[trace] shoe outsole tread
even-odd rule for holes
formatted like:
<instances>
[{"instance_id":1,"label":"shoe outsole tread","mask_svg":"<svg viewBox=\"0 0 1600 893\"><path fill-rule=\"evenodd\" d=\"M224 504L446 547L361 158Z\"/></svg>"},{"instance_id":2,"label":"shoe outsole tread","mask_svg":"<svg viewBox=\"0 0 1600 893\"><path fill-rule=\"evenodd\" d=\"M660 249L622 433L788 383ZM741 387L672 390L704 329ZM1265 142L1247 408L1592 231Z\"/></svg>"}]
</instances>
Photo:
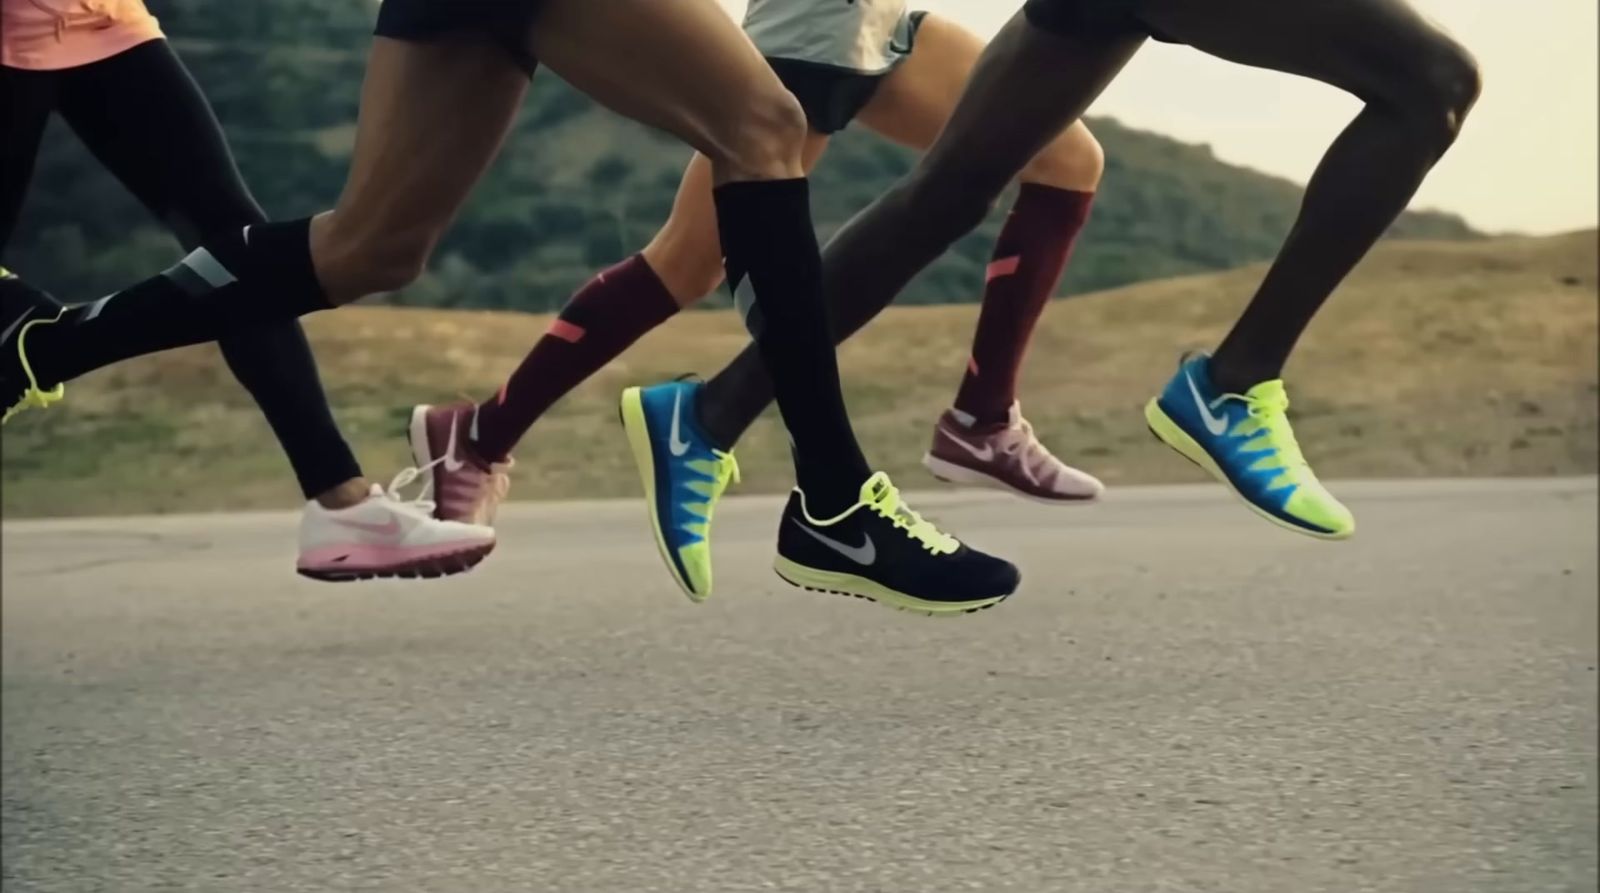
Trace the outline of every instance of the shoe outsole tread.
<instances>
[{"instance_id":1,"label":"shoe outsole tread","mask_svg":"<svg viewBox=\"0 0 1600 893\"><path fill-rule=\"evenodd\" d=\"M466 572L476 567L493 551L494 543L490 543L382 570L368 569L349 571L297 568L299 575L321 582L352 582L377 579L436 579Z\"/></svg>"},{"instance_id":2,"label":"shoe outsole tread","mask_svg":"<svg viewBox=\"0 0 1600 893\"><path fill-rule=\"evenodd\" d=\"M1206 455L1202 447L1165 414L1157 400L1152 400L1146 406L1145 415L1149 432L1158 441L1194 465L1223 486L1243 505L1262 519L1282 529L1323 541L1341 541L1351 538L1353 530L1330 534L1297 525L1275 516L1246 498L1208 456L1204 462L1191 453Z\"/></svg>"},{"instance_id":3,"label":"shoe outsole tread","mask_svg":"<svg viewBox=\"0 0 1600 893\"><path fill-rule=\"evenodd\" d=\"M863 600L902 612L930 617L947 618L959 617L991 609L1009 599L1010 595L1001 596L988 603L971 607L946 610L933 610L889 603L867 594L813 586L792 580L776 569L774 574L789 585L806 591L843 596Z\"/></svg>"}]
</instances>

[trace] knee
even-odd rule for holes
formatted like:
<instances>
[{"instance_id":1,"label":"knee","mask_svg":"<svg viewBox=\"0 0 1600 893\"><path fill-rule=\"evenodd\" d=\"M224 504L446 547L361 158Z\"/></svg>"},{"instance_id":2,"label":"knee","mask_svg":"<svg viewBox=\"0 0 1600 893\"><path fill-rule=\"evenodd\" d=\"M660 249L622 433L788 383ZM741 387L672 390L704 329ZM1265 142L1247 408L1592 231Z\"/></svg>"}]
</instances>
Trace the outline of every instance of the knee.
<instances>
[{"instance_id":1,"label":"knee","mask_svg":"<svg viewBox=\"0 0 1600 893\"><path fill-rule=\"evenodd\" d=\"M669 252L659 255L653 259L647 250L645 256L658 278L680 308L687 308L697 303L715 290L724 280L724 271L719 258L689 258Z\"/></svg>"},{"instance_id":2,"label":"knee","mask_svg":"<svg viewBox=\"0 0 1600 893\"><path fill-rule=\"evenodd\" d=\"M1098 187L1106 166L1103 147L1080 121L1065 131L1030 161L1018 177L1023 182L1082 192L1094 192Z\"/></svg>"},{"instance_id":3,"label":"knee","mask_svg":"<svg viewBox=\"0 0 1600 893\"><path fill-rule=\"evenodd\" d=\"M729 103L726 114L709 128L706 153L721 174L721 179L778 179L802 176L801 155L808 127L804 112L797 100L774 79L773 85L747 91L748 95Z\"/></svg>"},{"instance_id":4,"label":"knee","mask_svg":"<svg viewBox=\"0 0 1600 893\"><path fill-rule=\"evenodd\" d=\"M339 226L336 220L320 234L313 232L313 251L319 276L328 292L329 299L336 304L348 303L368 295L395 291L415 283L423 273L437 237L433 233L377 232L352 232Z\"/></svg>"},{"instance_id":5,"label":"knee","mask_svg":"<svg viewBox=\"0 0 1600 893\"><path fill-rule=\"evenodd\" d=\"M721 252L713 222L703 222L693 215L675 214L640 252L643 258L680 308L687 308L713 292L722 283L724 276Z\"/></svg>"},{"instance_id":6,"label":"knee","mask_svg":"<svg viewBox=\"0 0 1600 893\"><path fill-rule=\"evenodd\" d=\"M1468 51L1442 34L1428 51L1419 55L1417 72L1411 77L1413 82L1408 112L1429 137L1437 142L1441 151L1453 143L1467 115L1476 102L1482 90L1482 75L1477 62Z\"/></svg>"}]
</instances>

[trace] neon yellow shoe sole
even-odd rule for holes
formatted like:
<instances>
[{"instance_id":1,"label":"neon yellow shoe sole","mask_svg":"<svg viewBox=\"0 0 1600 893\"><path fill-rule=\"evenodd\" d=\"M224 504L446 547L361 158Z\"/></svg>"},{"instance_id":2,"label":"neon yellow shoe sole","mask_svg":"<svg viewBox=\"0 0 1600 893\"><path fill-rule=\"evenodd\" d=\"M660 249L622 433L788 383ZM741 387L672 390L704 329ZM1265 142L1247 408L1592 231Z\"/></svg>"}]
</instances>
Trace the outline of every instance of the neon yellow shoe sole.
<instances>
[{"instance_id":1,"label":"neon yellow shoe sole","mask_svg":"<svg viewBox=\"0 0 1600 893\"><path fill-rule=\"evenodd\" d=\"M1009 598L1010 594L966 602L931 602L902 593L865 578L851 574L810 568L779 555L775 558L774 569L778 576L790 584L805 589L865 599L894 609L937 617L957 617L991 608Z\"/></svg>"},{"instance_id":2,"label":"neon yellow shoe sole","mask_svg":"<svg viewBox=\"0 0 1600 893\"><path fill-rule=\"evenodd\" d=\"M1251 511L1274 525L1299 534L1329 541L1348 540L1354 533L1354 523L1347 529L1332 533L1328 533L1293 524L1267 511L1245 496L1233 483L1204 448L1168 415L1159 405L1159 399L1150 399L1143 412L1151 432L1166 445L1202 469L1223 485Z\"/></svg>"},{"instance_id":3,"label":"neon yellow shoe sole","mask_svg":"<svg viewBox=\"0 0 1600 893\"><path fill-rule=\"evenodd\" d=\"M647 515L660 556L677 585L692 602L700 603L709 598L712 590L712 572L708 542L700 540L675 548L668 538L663 516L672 517L672 507L665 502L670 495L666 490L669 486L658 473L657 452L652 438L642 388L633 387L624 391L620 400L619 414L640 479L646 503Z\"/></svg>"}]
</instances>

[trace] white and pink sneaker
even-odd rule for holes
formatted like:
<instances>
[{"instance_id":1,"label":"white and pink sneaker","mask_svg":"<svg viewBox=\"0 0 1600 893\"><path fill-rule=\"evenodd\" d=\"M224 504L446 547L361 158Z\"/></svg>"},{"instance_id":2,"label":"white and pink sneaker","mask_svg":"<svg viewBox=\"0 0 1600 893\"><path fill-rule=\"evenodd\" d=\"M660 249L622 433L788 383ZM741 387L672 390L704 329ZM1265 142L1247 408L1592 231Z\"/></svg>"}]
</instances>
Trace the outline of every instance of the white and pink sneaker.
<instances>
[{"instance_id":1,"label":"white and pink sneaker","mask_svg":"<svg viewBox=\"0 0 1600 893\"><path fill-rule=\"evenodd\" d=\"M464 572L479 564L495 547L495 533L490 527L440 520L433 516L434 504L426 499L402 500L395 493L414 480L425 470L409 469L401 473L388 491L374 483L368 498L351 507L330 510L311 500L304 510L299 533L300 553L297 569L301 575L323 581L338 582L378 578L432 578Z\"/></svg>"},{"instance_id":2,"label":"white and pink sneaker","mask_svg":"<svg viewBox=\"0 0 1600 893\"><path fill-rule=\"evenodd\" d=\"M996 488L1047 504L1067 504L1094 500L1104 492L1104 485L1093 476L1065 464L1039 442L1030 423L1021 416L1019 404L1013 403L1005 423L968 426L954 409L944 412L937 422L930 451L924 457L923 464L935 477L947 482Z\"/></svg>"}]
</instances>

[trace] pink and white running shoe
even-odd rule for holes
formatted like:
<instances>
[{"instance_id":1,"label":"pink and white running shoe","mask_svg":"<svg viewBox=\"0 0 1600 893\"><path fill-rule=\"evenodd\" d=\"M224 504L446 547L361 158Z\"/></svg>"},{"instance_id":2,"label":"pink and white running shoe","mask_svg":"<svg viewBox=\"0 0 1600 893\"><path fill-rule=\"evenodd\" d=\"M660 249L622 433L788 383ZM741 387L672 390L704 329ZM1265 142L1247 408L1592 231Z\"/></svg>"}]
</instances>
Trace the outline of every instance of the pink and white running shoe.
<instances>
[{"instance_id":1,"label":"pink and white running shoe","mask_svg":"<svg viewBox=\"0 0 1600 893\"><path fill-rule=\"evenodd\" d=\"M1019 404L1013 403L1006 422L993 425L968 427L949 409L937 421L930 450L924 457L923 464L935 477L947 482L988 487L1004 490L1031 500L1051 504L1063 504L1095 500L1104 492L1104 485L1093 476L1065 464L1039 442L1030 423L1021 416Z\"/></svg>"},{"instance_id":2,"label":"pink and white running shoe","mask_svg":"<svg viewBox=\"0 0 1600 893\"><path fill-rule=\"evenodd\" d=\"M378 578L433 578L464 572L479 564L495 547L495 533L490 527L439 520L433 516L434 504L426 499L402 500L396 493L421 475L422 469L406 469L395 480L388 491L375 483L366 499L351 507L329 510L313 500L306 505L299 530L300 553L297 568L301 575L321 581L338 582Z\"/></svg>"},{"instance_id":3,"label":"pink and white running shoe","mask_svg":"<svg viewBox=\"0 0 1600 893\"><path fill-rule=\"evenodd\" d=\"M509 473L514 461L508 456L496 460L478 455L472 441L472 425L477 406L467 400L438 406L420 405L414 407L409 428L409 442L417 469L431 473L431 488L436 504L435 515L438 519L490 527L494 522L498 508L509 492Z\"/></svg>"}]
</instances>

